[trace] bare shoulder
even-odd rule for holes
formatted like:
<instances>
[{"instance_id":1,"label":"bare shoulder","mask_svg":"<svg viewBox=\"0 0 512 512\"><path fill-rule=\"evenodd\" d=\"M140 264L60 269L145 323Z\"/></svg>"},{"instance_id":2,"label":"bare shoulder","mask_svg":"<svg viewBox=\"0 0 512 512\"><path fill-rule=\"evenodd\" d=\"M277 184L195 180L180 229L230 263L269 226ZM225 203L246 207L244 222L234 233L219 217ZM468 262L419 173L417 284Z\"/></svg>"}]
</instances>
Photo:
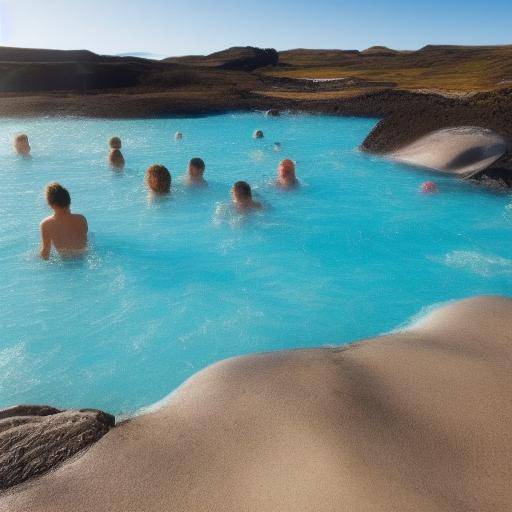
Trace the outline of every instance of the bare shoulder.
<instances>
[{"instance_id":1,"label":"bare shoulder","mask_svg":"<svg viewBox=\"0 0 512 512\"><path fill-rule=\"evenodd\" d=\"M41 230L46 230L50 228L54 224L55 220L53 217L54 216L49 216L41 221L40 226Z\"/></svg>"},{"instance_id":2,"label":"bare shoulder","mask_svg":"<svg viewBox=\"0 0 512 512\"><path fill-rule=\"evenodd\" d=\"M87 226L88 225L87 220L85 216L81 214L73 214L74 219L78 222L85 226Z\"/></svg>"}]
</instances>

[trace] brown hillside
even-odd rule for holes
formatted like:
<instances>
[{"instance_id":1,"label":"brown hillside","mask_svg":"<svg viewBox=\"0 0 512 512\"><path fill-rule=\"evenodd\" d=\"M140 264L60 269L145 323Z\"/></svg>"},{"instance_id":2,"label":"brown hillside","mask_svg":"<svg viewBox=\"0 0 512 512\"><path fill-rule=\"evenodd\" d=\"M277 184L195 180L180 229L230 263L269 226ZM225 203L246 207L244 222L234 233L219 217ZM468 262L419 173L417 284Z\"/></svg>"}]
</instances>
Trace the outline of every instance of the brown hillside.
<instances>
[{"instance_id":1,"label":"brown hillside","mask_svg":"<svg viewBox=\"0 0 512 512\"><path fill-rule=\"evenodd\" d=\"M471 92L496 89L512 84L512 45L500 46L466 47L460 46L435 46L431 45L414 52L394 52L390 54L370 52L345 52L325 50L297 50L280 53L281 68L268 71L270 75L291 78L306 78L317 79L353 77L370 81L379 81L394 82L398 88L409 90L434 90L450 92Z\"/></svg>"}]
</instances>

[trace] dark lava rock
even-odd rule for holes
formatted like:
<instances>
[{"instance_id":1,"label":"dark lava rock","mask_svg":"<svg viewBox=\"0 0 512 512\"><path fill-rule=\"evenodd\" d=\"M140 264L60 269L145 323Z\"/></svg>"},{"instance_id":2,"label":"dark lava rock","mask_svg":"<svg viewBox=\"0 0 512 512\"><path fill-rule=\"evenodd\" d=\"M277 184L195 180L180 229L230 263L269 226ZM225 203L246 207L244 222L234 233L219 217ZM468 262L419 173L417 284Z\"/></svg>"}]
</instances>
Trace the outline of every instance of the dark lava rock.
<instances>
[{"instance_id":1,"label":"dark lava rock","mask_svg":"<svg viewBox=\"0 0 512 512\"><path fill-rule=\"evenodd\" d=\"M474 180L478 181L487 186L496 189L507 190L512 188L512 152L508 151L496 162L487 169L473 177Z\"/></svg>"},{"instance_id":2,"label":"dark lava rock","mask_svg":"<svg viewBox=\"0 0 512 512\"><path fill-rule=\"evenodd\" d=\"M376 154L384 154L392 152L431 132L444 128L463 126L476 126L492 130L509 141L512 148L512 89L504 89L499 91L476 94L466 98L448 98L437 95L410 93L399 91L387 92L373 96L368 95L367 100L379 97L383 112L382 119L367 137L361 146L361 150ZM488 186L500 189L509 189L512 185L512 158L510 150L499 160L484 171L471 178Z\"/></svg>"},{"instance_id":3,"label":"dark lava rock","mask_svg":"<svg viewBox=\"0 0 512 512\"><path fill-rule=\"evenodd\" d=\"M383 118L366 138L362 145L362 149L374 153L388 153L414 141L430 132L444 128L463 126L475 126L491 129L508 140L512 140L512 89L505 89L500 91L476 94L466 98L449 98L438 95L413 93L400 91L388 91L365 97L373 103L378 99L382 107L378 115Z\"/></svg>"},{"instance_id":4,"label":"dark lava rock","mask_svg":"<svg viewBox=\"0 0 512 512\"><path fill-rule=\"evenodd\" d=\"M17 485L47 472L98 441L115 426L115 417L101 411L88 409L63 411L47 406L19 406L0 411L0 491Z\"/></svg>"}]
</instances>

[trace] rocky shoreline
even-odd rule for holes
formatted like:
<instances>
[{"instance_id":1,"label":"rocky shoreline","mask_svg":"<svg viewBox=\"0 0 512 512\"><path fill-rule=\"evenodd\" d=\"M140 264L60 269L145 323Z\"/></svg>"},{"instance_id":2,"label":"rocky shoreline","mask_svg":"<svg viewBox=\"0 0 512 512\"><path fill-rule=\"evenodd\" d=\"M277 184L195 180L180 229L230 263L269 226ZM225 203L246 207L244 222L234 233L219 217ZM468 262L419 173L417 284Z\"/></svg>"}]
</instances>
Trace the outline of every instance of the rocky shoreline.
<instances>
[{"instance_id":1,"label":"rocky shoreline","mask_svg":"<svg viewBox=\"0 0 512 512\"><path fill-rule=\"evenodd\" d=\"M54 469L77 454L90 447L115 427L115 417L101 411L84 409L63 411L49 406L18 406L0 411L0 492L21 484Z\"/></svg>"},{"instance_id":2,"label":"rocky shoreline","mask_svg":"<svg viewBox=\"0 0 512 512\"><path fill-rule=\"evenodd\" d=\"M99 435L109 432L80 455L59 467L47 465L48 474L0 494L0 512L120 512L143 510L148 512L177 511L283 511L312 510L324 512L341 509L388 512L407 509L433 512L508 511L512 498L510 483L512 476L510 422L512 418L511 392L512 300L501 297L478 297L441 307L405 330L347 346L253 355L221 362L193 376L156 409L113 428L112 419L96 412L84 419L84 411L51 414L40 435L52 440L53 452L35 447L23 452L22 465L29 460L44 461L52 453L73 453L91 419L101 424ZM23 412L37 417L38 410L14 411L14 419Z\"/></svg>"}]
</instances>

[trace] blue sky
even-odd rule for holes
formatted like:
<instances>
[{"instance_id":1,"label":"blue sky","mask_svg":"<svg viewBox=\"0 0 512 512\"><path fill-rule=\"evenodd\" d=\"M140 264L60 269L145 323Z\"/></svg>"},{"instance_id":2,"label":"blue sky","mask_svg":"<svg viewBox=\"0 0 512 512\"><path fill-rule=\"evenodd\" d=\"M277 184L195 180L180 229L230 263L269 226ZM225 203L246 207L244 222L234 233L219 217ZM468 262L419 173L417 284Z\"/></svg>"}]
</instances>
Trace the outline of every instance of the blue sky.
<instances>
[{"instance_id":1,"label":"blue sky","mask_svg":"<svg viewBox=\"0 0 512 512\"><path fill-rule=\"evenodd\" d=\"M116 53L142 51L168 56L210 52L237 45L249 45L287 49L298 47L360 49L379 44L399 49L415 49L430 43L441 44L512 44L512 0L427 0L420 2L407 0L256 0L249 2L242 0L144 0L0 0L0 45L47 48L78 49L86 48L101 53Z\"/></svg>"}]
</instances>

